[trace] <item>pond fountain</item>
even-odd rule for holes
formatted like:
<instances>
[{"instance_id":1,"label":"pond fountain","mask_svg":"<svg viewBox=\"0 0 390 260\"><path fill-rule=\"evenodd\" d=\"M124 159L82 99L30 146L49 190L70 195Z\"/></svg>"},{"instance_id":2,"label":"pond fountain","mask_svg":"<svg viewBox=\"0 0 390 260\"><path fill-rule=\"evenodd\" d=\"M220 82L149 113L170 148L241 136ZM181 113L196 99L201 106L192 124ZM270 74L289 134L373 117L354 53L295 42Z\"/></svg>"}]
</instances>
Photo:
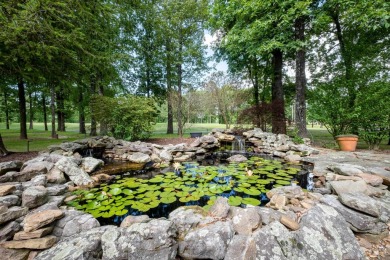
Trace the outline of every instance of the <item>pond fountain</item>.
<instances>
[{"instance_id":1,"label":"pond fountain","mask_svg":"<svg viewBox=\"0 0 390 260\"><path fill-rule=\"evenodd\" d=\"M307 184L307 169L303 169L300 165L286 164L279 161L252 156L245 162L207 166L203 166L195 162L188 162L180 164L175 164L176 168L166 168L157 173L150 173L145 176L129 177L129 173L117 177L114 182L104 184L89 190L79 190L73 193L79 197L67 204L91 214L102 224L119 224L127 215L141 215L145 214L152 218L168 217L169 213L180 206L198 205L206 209L212 206L218 196L227 197L229 205L245 207L249 205L265 205L268 201L266 194L272 188L289 185L299 185L305 188Z\"/></svg>"}]
</instances>

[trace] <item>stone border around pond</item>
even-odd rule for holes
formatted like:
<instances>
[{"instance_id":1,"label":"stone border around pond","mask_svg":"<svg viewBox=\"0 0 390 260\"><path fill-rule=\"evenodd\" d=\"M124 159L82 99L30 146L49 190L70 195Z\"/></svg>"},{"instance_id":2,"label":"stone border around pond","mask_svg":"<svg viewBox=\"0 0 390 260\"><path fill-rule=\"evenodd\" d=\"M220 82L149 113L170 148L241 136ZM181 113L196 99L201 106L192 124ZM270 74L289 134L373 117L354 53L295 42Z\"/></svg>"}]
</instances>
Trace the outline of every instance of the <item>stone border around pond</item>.
<instances>
[{"instance_id":1,"label":"stone border around pond","mask_svg":"<svg viewBox=\"0 0 390 260\"><path fill-rule=\"evenodd\" d=\"M24 259L28 256L38 259L51 259L58 257L65 259L174 259L178 256L187 259L201 258L224 259L365 259L364 255L353 233L373 243L387 236L390 213L390 196L388 189L390 172L386 170L369 171L364 167L351 164L329 164L325 166L315 161L315 192L303 192L300 187L287 186L274 189L266 194L271 199L267 207L256 207L240 208L229 206L225 198L219 197L208 213L199 207L181 207L170 213L169 219L150 219L146 216L129 216L122 222L121 227L101 226L91 215L61 206L64 200L69 200L69 190L74 184L84 186L92 185L100 180L89 175L103 164L102 160L80 156L85 149L104 148L103 157L145 164L151 162L156 164L169 161L185 161L194 156L212 151L219 146L220 141L235 138L232 133L213 130L211 134L198 138L190 146L178 145L161 146L139 142L129 142L106 137L86 139L49 148L49 151L25 163L16 161L0 163L0 251L4 259ZM284 157L291 155L305 156L319 152L307 145L295 145L285 135L275 135L254 130L244 133L248 141L253 142L258 152L267 153Z\"/></svg>"}]
</instances>

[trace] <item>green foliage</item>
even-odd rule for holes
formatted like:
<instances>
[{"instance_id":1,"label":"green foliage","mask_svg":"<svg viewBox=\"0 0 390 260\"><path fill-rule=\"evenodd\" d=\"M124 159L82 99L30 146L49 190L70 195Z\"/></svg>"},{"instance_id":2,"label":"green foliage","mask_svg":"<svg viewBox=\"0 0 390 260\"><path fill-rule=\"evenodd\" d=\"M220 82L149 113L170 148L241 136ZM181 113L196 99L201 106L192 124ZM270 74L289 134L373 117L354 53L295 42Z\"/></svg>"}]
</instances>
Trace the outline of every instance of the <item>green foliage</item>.
<instances>
[{"instance_id":1,"label":"green foliage","mask_svg":"<svg viewBox=\"0 0 390 260\"><path fill-rule=\"evenodd\" d=\"M158 112L152 99L130 95L114 98L96 95L92 97L91 104L92 113L98 121L102 122L107 125L110 132L114 137L123 139L134 140L145 138L149 136L153 128Z\"/></svg>"}]
</instances>

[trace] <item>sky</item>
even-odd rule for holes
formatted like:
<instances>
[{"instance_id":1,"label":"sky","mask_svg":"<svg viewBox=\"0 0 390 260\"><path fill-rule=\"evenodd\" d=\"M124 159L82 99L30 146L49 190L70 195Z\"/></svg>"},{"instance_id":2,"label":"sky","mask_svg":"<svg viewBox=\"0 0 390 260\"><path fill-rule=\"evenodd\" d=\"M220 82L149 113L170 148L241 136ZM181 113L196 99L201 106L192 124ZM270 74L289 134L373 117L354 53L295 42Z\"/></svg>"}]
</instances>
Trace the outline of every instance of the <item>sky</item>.
<instances>
[{"instance_id":1,"label":"sky","mask_svg":"<svg viewBox=\"0 0 390 260\"><path fill-rule=\"evenodd\" d=\"M205 39L204 41L205 43L208 47L206 51L208 56L211 57L213 56L214 52L211 47L214 42L215 42L216 38L216 36L215 35L211 35L209 31L205 31ZM209 67L214 68L218 71L222 71L226 72L228 68L227 62L223 61L217 63L215 60L213 60L208 63Z\"/></svg>"}]
</instances>

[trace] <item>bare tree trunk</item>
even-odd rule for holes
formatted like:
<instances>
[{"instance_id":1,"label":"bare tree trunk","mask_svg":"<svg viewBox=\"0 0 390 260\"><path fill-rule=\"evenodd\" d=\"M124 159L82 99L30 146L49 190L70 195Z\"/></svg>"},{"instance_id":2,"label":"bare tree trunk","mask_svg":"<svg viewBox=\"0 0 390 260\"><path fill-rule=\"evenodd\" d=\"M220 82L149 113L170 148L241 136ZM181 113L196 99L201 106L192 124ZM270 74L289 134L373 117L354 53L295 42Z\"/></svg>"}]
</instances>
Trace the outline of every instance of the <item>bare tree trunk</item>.
<instances>
[{"instance_id":1,"label":"bare tree trunk","mask_svg":"<svg viewBox=\"0 0 390 260\"><path fill-rule=\"evenodd\" d=\"M46 100L46 97L44 93L42 93L42 101L43 111L44 127L45 131L48 131L47 118Z\"/></svg>"},{"instance_id":2,"label":"bare tree trunk","mask_svg":"<svg viewBox=\"0 0 390 260\"><path fill-rule=\"evenodd\" d=\"M58 119L57 117L58 125L58 131L65 131L65 116L64 109L65 111L64 96L64 90L62 86L60 86L60 90L56 93L57 95L57 100L56 98L57 104L57 113Z\"/></svg>"},{"instance_id":3,"label":"bare tree trunk","mask_svg":"<svg viewBox=\"0 0 390 260\"><path fill-rule=\"evenodd\" d=\"M90 136L96 136L97 134L97 123L94 115L92 113L91 115L91 129ZM91 77L90 88L90 90L91 96L95 94L96 94L96 78L93 74Z\"/></svg>"},{"instance_id":4,"label":"bare tree trunk","mask_svg":"<svg viewBox=\"0 0 390 260\"><path fill-rule=\"evenodd\" d=\"M99 134L102 135L106 135L108 131L108 129L107 125L105 121L101 121L100 124L100 130ZM104 96L104 90L102 85L100 83L99 86L99 94L100 96Z\"/></svg>"},{"instance_id":5,"label":"bare tree trunk","mask_svg":"<svg viewBox=\"0 0 390 260\"><path fill-rule=\"evenodd\" d=\"M167 55L166 65L167 81L167 107L168 111L167 124L167 134L173 134L173 121L174 115L173 117L172 98L172 88L171 69L171 61L170 44L168 40L167 41L167 45L166 49Z\"/></svg>"},{"instance_id":6,"label":"bare tree trunk","mask_svg":"<svg viewBox=\"0 0 390 260\"><path fill-rule=\"evenodd\" d=\"M84 134L86 133L85 122L85 114L84 107L83 92L81 86L79 89L78 105L79 107L79 133Z\"/></svg>"},{"instance_id":7,"label":"bare tree trunk","mask_svg":"<svg viewBox=\"0 0 390 260\"><path fill-rule=\"evenodd\" d=\"M9 118L9 114L8 101L8 97L7 90L8 89L4 88L4 101L5 113L5 117L6 129L10 129Z\"/></svg>"},{"instance_id":8,"label":"bare tree trunk","mask_svg":"<svg viewBox=\"0 0 390 260\"><path fill-rule=\"evenodd\" d=\"M18 95L19 101L20 121L20 139L27 139L27 129L26 125L27 123L26 112L26 105L25 92L24 83L23 79L19 79L18 84Z\"/></svg>"},{"instance_id":9,"label":"bare tree trunk","mask_svg":"<svg viewBox=\"0 0 390 260\"><path fill-rule=\"evenodd\" d=\"M8 153L7 149L6 149L4 144L3 141L1 134L0 135L0 155L3 156L7 155Z\"/></svg>"},{"instance_id":10,"label":"bare tree trunk","mask_svg":"<svg viewBox=\"0 0 390 260\"><path fill-rule=\"evenodd\" d=\"M306 90L306 86L305 63L305 56L306 52L303 48L298 50L296 54L296 84L295 107L295 123L298 130L298 135L303 138L308 137L308 134L306 124L306 96L305 98ZM305 30L305 22L304 18L298 18L295 22L295 39L304 42L305 38L304 32Z\"/></svg>"},{"instance_id":11,"label":"bare tree trunk","mask_svg":"<svg viewBox=\"0 0 390 260\"><path fill-rule=\"evenodd\" d=\"M183 135L183 126L184 126L182 118L182 59L181 61L182 55L182 50L183 46L182 39L180 39L179 44L179 63L177 64L178 82L178 99L177 116L178 130L178 134L181 138Z\"/></svg>"},{"instance_id":12,"label":"bare tree trunk","mask_svg":"<svg viewBox=\"0 0 390 260\"><path fill-rule=\"evenodd\" d=\"M55 87L53 83L50 83L50 93L51 97L50 101L51 115L51 137L54 138L58 138L58 136L56 132L55 124L56 118L55 98Z\"/></svg>"},{"instance_id":13,"label":"bare tree trunk","mask_svg":"<svg viewBox=\"0 0 390 260\"><path fill-rule=\"evenodd\" d=\"M283 55L281 50L277 49L273 51L273 71L272 94L272 132L278 134L286 134L286 124L285 120L284 101L284 94L282 82L282 77Z\"/></svg>"}]
</instances>

